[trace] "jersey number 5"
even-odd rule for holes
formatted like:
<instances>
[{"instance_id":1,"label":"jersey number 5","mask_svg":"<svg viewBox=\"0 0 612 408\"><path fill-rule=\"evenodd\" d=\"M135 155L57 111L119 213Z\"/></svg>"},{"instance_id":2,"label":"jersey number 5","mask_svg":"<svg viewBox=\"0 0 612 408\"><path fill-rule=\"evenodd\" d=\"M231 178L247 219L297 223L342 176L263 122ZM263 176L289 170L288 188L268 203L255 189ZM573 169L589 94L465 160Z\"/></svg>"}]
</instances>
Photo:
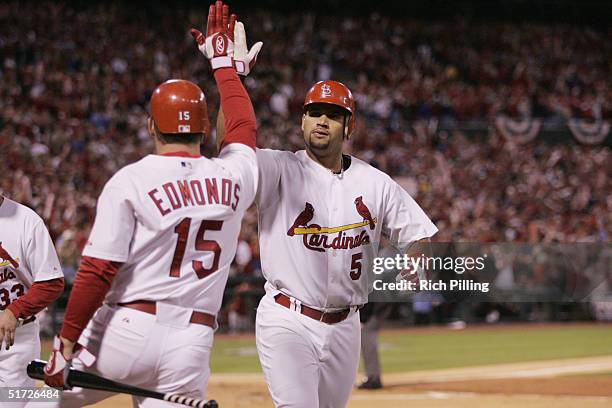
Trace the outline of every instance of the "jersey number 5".
<instances>
[{"instance_id":1,"label":"jersey number 5","mask_svg":"<svg viewBox=\"0 0 612 408\"><path fill-rule=\"evenodd\" d=\"M362 252L357 253L352 255L351 266L350 276L352 280L357 280L360 278L362 271L361 272L362 266L361 262L362 258Z\"/></svg>"},{"instance_id":2,"label":"jersey number 5","mask_svg":"<svg viewBox=\"0 0 612 408\"><path fill-rule=\"evenodd\" d=\"M198 261L192 261L192 267L198 278L202 279L217 271L221 252L221 248L217 241L209 240L204 240L204 235L207 230L218 231L222 230L223 221L219 221L203 220L200 225L198 232L196 236L195 247L195 251L208 251L213 252L214 256L212 264L210 268L205 268L202 262ZM191 222L191 218L186 217L175 227L174 231L178 236L169 276L176 277L180 277L180 270L183 260L188 239Z\"/></svg>"}]
</instances>

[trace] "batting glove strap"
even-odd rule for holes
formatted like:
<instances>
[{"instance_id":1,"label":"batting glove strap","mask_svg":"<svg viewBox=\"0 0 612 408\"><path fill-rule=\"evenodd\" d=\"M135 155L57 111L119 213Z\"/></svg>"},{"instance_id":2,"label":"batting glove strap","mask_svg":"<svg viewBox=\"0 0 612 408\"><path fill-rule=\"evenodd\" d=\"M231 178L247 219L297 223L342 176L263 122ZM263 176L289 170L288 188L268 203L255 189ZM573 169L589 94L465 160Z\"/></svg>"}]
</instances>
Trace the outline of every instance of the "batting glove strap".
<instances>
[{"instance_id":1,"label":"batting glove strap","mask_svg":"<svg viewBox=\"0 0 612 408\"><path fill-rule=\"evenodd\" d=\"M218 57L210 59L212 69L215 70L221 68L229 67L233 67L232 61L231 57L226 56L224 57Z\"/></svg>"},{"instance_id":2,"label":"batting glove strap","mask_svg":"<svg viewBox=\"0 0 612 408\"><path fill-rule=\"evenodd\" d=\"M78 343L75 347L75 352L72 358L78 360L87 367L91 367L96 360L96 357L84 347Z\"/></svg>"}]
</instances>

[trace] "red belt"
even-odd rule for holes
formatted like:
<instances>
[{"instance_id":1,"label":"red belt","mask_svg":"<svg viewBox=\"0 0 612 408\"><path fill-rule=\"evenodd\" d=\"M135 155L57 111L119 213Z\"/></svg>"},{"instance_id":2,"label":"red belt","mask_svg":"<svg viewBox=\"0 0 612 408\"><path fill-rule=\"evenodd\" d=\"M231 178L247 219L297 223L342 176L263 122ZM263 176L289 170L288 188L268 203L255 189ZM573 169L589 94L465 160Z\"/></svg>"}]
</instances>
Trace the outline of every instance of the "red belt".
<instances>
[{"instance_id":1,"label":"red belt","mask_svg":"<svg viewBox=\"0 0 612 408\"><path fill-rule=\"evenodd\" d=\"M156 315L156 302L152 301L137 300L132 302L122 303L118 303L117 305L122 307L126 307L150 314ZM204 325L215 329L216 316L206 313L197 311L193 311L190 318L190 323Z\"/></svg>"},{"instance_id":2,"label":"red belt","mask_svg":"<svg viewBox=\"0 0 612 408\"><path fill-rule=\"evenodd\" d=\"M347 318L350 312L350 309L346 309L336 312L323 312L301 304L299 312L304 315L318 321L329 324L339 323ZM291 309L291 301L289 297L281 293L274 297L276 303L281 305L287 308Z\"/></svg>"}]
</instances>

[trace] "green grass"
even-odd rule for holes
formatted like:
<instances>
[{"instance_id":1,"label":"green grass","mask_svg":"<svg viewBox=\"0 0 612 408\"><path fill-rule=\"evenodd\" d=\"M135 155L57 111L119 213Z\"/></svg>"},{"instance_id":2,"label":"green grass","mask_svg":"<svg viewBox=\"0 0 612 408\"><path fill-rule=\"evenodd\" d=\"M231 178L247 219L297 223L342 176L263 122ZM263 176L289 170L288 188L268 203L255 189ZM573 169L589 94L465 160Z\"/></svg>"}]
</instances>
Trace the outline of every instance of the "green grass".
<instances>
[{"instance_id":1,"label":"green grass","mask_svg":"<svg viewBox=\"0 0 612 408\"><path fill-rule=\"evenodd\" d=\"M556 327L539 327L527 328L523 327L480 330L466 330L460 331L444 330L429 332L398 333L398 332L383 333L380 338L382 363L385 373L397 372L519 362L565 358L573 358L603 355L612 355L612 326ZM211 359L211 368L213 372L261 372L255 350L254 340L234 339L224 337L216 340Z\"/></svg>"},{"instance_id":2,"label":"green grass","mask_svg":"<svg viewBox=\"0 0 612 408\"><path fill-rule=\"evenodd\" d=\"M486 330L470 329L459 331L441 329L428 332L415 331L411 332L383 332L380 339L383 370L387 373L507 363L566 358L574 358L604 355L612 355L612 326L574 326L526 327L527 326L490 328ZM256 352L254 338L217 336L211 358L211 369L213 373L257 373L261 372ZM49 355L48 342L45 342L44 359Z\"/></svg>"},{"instance_id":3,"label":"green grass","mask_svg":"<svg viewBox=\"0 0 612 408\"><path fill-rule=\"evenodd\" d=\"M254 335L252 339L235 339L224 336L215 338L214 345L210 364L212 373L244 373L261 372L260 364L257 354Z\"/></svg>"},{"instance_id":4,"label":"green grass","mask_svg":"<svg viewBox=\"0 0 612 408\"><path fill-rule=\"evenodd\" d=\"M380 341L386 350L382 353L381 358L385 372L404 372L409 371L519 362L565 358L573 358L603 355L612 355L612 327L592 327L547 328L523 328L483 331L451 331L435 333L418 333L406 335L382 335Z\"/></svg>"}]
</instances>

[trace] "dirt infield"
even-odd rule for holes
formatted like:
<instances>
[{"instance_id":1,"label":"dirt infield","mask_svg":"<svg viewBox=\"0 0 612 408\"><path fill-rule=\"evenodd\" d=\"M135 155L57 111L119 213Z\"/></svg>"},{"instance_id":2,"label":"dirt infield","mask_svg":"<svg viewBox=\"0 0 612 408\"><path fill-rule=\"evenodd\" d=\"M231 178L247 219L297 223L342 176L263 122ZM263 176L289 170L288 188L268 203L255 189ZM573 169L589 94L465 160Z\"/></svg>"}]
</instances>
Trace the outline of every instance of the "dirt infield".
<instances>
[{"instance_id":1,"label":"dirt infield","mask_svg":"<svg viewBox=\"0 0 612 408\"><path fill-rule=\"evenodd\" d=\"M457 392L469 392L483 394L506 394L567 396L612 397L612 375L608 376L584 376L549 378L511 379L482 380L474 381L461 381L437 383L430 383L406 386L395 386L387 387L389 391L400 392L446 391Z\"/></svg>"},{"instance_id":2,"label":"dirt infield","mask_svg":"<svg viewBox=\"0 0 612 408\"><path fill-rule=\"evenodd\" d=\"M476 367L393 374L385 378L386 388L378 391L355 391L351 397L349 408L371 408L374 403L377 408L397 408L409 406L413 408L440 408L445 407L471 408L512 407L541 408L553 406L557 408L600 408L612 406L612 375L595 373L612 373L612 357L596 357L592 358L570 359ZM259 374L222 374L211 377L208 397L217 399L222 408L273 407L272 402L268 394L263 377ZM96 405L103 408L130 407L129 396L118 396Z\"/></svg>"},{"instance_id":3,"label":"dirt infield","mask_svg":"<svg viewBox=\"0 0 612 408\"><path fill-rule=\"evenodd\" d=\"M514 324L470 327L460 332L443 327L435 327L385 330L381 335L381 352L387 368L401 360L393 360L404 355L397 350L412 350L415 358L405 365L395 364L399 370L389 370L383 377L385 389L374 391L353 391L348 408L448 408L549 408L595 408L612 407L612 366L611 325L577 323L573 324ZM208 397L216 399L222 408L255 408L273 407L266 385L257 362L252 334L240 336L217 335L215 357L211 364L217 366L209 382ZM105 408L131 408L131 396L120 395L93 406ZM445 366L437 364L442 358L450 358ZM48 355L49 345L46 341L44 347ZM413 371L404 370L409 366Z\"/></svg>"},{"instance_id":4,"label":"dirt infield","mask_svg":"<svg viewBox=\"0 0 612 408\"><path fill-rule=\"evenodd\" d=\"M534 394L519 395L497 394L483 394L468 392L446 392L442 391L420 392L405 392L398 390L382 390L373 392L355 391L347 408L370 408L374 405L378 408L446 408L450 407L465 408L547 408L551 407L560 408L609 408L612 404L612 398L606 397L572 396L553 396ZM273 407L272 402L264 388L246 386L240 390L211 387L210 394L219 401L221 408L256 408ZM126 408L131 407L130 397L125 396L119 396L95 405L100 408Z\"/></svg>"}]
</instances>

